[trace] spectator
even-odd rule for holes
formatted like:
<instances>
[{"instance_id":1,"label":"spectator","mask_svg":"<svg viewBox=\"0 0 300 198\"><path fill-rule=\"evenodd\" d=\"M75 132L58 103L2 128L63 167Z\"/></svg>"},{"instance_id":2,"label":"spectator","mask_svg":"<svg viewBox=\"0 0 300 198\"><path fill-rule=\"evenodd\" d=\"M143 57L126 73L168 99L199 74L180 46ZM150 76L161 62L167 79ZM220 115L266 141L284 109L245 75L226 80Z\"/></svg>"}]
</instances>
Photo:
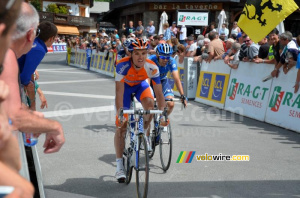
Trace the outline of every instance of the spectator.
<instances>
[{"instance_id":1,"label":"spectator","mask_svg":"<svg viewBox=\"0 0 300 198\"><path fill-rule=\"evenodd\" d=\"M217 32L215 28L215 24L213 22L210 26L210 32Z\"/></svg>"},{"instance_id":2,"label":"spectator","mask_svg":"<svg viewBox=\"0 0 300 198\"><path fill-rule=\"evenodd\" d=\"M229 67L231 67L233 69L237 69L239 64L239 54L241 46L239 43L233 43L231 49L231 53L232 51L233 56L230 57L230 61L227 63Z\"/></svg>"},{"instance_id":3,"label":"spectator","mask_svg":"<svg viewBox=\"0 0 300 198\"><path fill-rule=\"evenodd\" d=\"M297 93L299 89L300 79L300 54L299 52L297 59L296 67L297 69L297 74L296 81L294 87L294 93ZM298 35L297 39L296 37L296 41L298 45L299 47L300 45L300 35Z\"/></svg>"},{"instance_id":4,"label":"spectator","mask_svg":"<svg viewBox=\"0 0 300 198\"><path fill-rule=\"evenodd\" d=\"M106 29L104 27L102 30L101 36L104 37L108 37L108 35L106 33Z\"/></svg>"},{"instance_id":5,"label":"spectator","mask_svg":"<svg viewBox=\"0 0 300 198\"><path fill-rule=\"evenodd\" d=\"M297 61L298 51L298 47L296 42L294 41L291 33L286 31L280 35L280 44L285 47L280 55L280 59L278 63L276 65L274 70L271 74L273 77L278 76L279 70L282 65L283 67L283 71L286 75L290 69L294 66L295 66L294 62Z\"/></svg>"},{"instance_id":6,"label":"spectator","mask_svg":"<svg viewBox=\"0 0 300 198\"><path fill-rule=\"evenodd\" d=\"M247 56L243 58L243 61L246 62L251 62L255 60L257 57L258 59L259 46L254 43L249 37L250 36L245 35L244 38L244 43L246 44L247 48Z\"/></svg>"},{"instance_id":7,"label":"spectator","mask_svg":"<svg viewBox=\"0 0 300 198\"><path fill-rule=\"evenodd\" d=\"M247 54L247 46L245 42L244 44L244 37L247 35L244 33L240 33L242 32L238 33L237 38L238 41L241 46L240 52L239 54L239 58L241 62L245 56L246 58Z\"/></svg>"},{"instance_id":8,"label":"spectator","mask_svg":"<svg viewBox=\"0 0 300 198\"><path fill-rule=\"evenodd\" d=\"M118 30L116 28L114 31L114 34L113 34L116 39L120 39L119 35L118 34Z\"/></svg>"},{"instance_id":9,"label":"spectator","mask_svg":"<svg viewBox=\"0 0 300 198\"><path fill-rule=\"evenodd\" d=\"M96 36L97 35L93 34L91 40L91 49L98 49L96 48L100 46L96 38Z\"/></svg>"},{"instance_id":10,"label":"spectator","mask_svg":"<svg viewBox=\"0 0 300 198\"><path fill-rule=\"evenodd\" d=\"M149 37L154 35L155 33L155 28L153 24L155 23L152 21L151 22L150 20L149 25L147 28L147 36Z\"/></svg>"},{"instance_id":11,"label":"spectator","mask_svg":"<svg viewBox=\"0 0 300 198\"><path fill-rule=\"evenodd\" d=\"M166 23L164 24L163 25L164 32L163 39L163 40L167 41L171 39L171 31L169 27L169 25L170 24Z\"/></svg>"},{"instance_id":12,"label":"spectator","mask_svg":"<svg viewBox=\"0 0 300 198\"><path fill-rule=\"evenodd\" d=\"M224 22L222 25L222 28L220 28L219 33L219 35L224 35L225 36L224 39L226 41L228 39L229 31L227 28L227 26Z\"/></svg>"},{"instance_id":13,"label":"spectator","mask_svg":"<svg viewBox=\"0 0 300 198\"><path fill-rule=\"evenodd\" d=\"M234 42L235 44L235 41L233 39L229 38L226 43L226 49L227 49L225 53L221 56L220 55L215 57L214 60L223 59L225 59L226 56L230 56L231 54L231 49Z\"/></svg>"},{"instance_id":14,"label":"spectator","mask_svg":"<svg viewBox=\"0 0 300 198\"><path fill-rule=\"evenodd\" d=\"M265 59L268 59L270 47L269 43L267 38L266 37L264 38L260 41L258 43L260 46L258 55L258 59L257 57L254 62L257 63L265 63Z\"/></svg>"},{"instance_id":15,"label":"spectator","mask_svg":"<svg viewBox=\"0 0 300 198\"><path fill-rule=\"evenodd\" d=\"M186 46L186 42L185 42L187 35L187 30L185 26L186 25L182 25L180 29L180 30L179 34L180 32L179 40L180 44L184 44L182 45Z\"/></svg>"},{"instance_id":16,"label":"spectator","mask_svg":"<svg viewBox=\"0 0 300 198\"><path fill-rule=\"evenodd\" d=\"M208 26L205 26L202 32L202 35L205 36L207 34L208 30Z\"/></svg>"},{"instance_id":17,"label":"spectator","mask_svg":"<svg viewBox=\"0 0 300 198\"><path fill-rule=\"evenodd\" d=\"M160 37L158 35L154 35L153 38L154 39L150 42L149 51L148 49L148 54L153 55L151 54L156 54L155 48L160 42Z\"/></svg>"},{"instance_id":18,"label":"spectator","mask_svg":"<svg viewBox=\"0 0 300 198\"><path fill-rule=\"evenodd\" d=\"M129 35L134 33L135 32L135 28L133 26L133 21L129 21L129 27L126 28L126 35L129 36Z\"/></svg>"},{"instance_id":19,"label":"spectator","mask_svg":"<svg viewBox=\"0 0 300 198\"><path fill-rule=\"evenodd\" d=\"M179 45L178 39L176 38L172 38L171 41L171 46L173 46L173 53L175 54L177 50L177 46Z\"/></svg>"},{"instance_id":20,"label":"spectator","mask_svg":"<svg viewBox=\"0 0 300 198\"><path fill-rule=\"evenodd\" d=\"M225 52L223 42L219 39L217 37L217 33L212 31L208 35L211 42L209 44L208 52L209 56L207 60L210 63L212 59L214 59L215 56L222 56Z\"/></svg>"},{"instance_id":21,"label":"spectator","mask_svg":"<svg viewBox=\"0 0 300 198\"><path fill-rule=\"evenodd\" d=\"M135 33L137 38L142 38L144 35L144 28L142 24L142 21L138 21L138 27L136 28L136 32Z\"/></svg>"},{"instance_id":22,"label":"spectator","mask_svg":"<svg viewBox=\"0 0 300 198\"><path fill-rule=\"evenodd\" d=\"M90 64L92 55L92 51L91 44L87 44L86 52L87 62L87 70L90 70Z\"/></svg>"},{"instance_id":23,"label":"spectator","mask_svg":"<svg viewBox=\"0 0 300 198\"><path fill-rule=\"evenodd\" d=\"M184 61L185 53L185 49L184 45L180 44L177 46L176 56L175 54L174 58L179 66L183 65Z\"/></svg>"},{"instance_id":24,"label":"spectator","mask_svg":"<svg viewBox=\"0 0 300 198\"><path fill-rule=\"evenodd\" d=\"M233 27L230 34L230 37L235 34L235 35L239 35L237 34L241 33L241 31L237 24L236 20L233 24Z\"/></svg>"},{"instance_id":25,"label":"spectator","mask_svg":"<svg viewBox=\"0 0 300 198\"><path fill-rule=\"evenodd\" d=\"M170 26L171 33L173 37L177 37L177 32L178 30L176 26L176 22L174 20L171 27Z\"/></svg>"},{"instance_id":26,"label":"spectator","mask_svg":"<svg viewBox=\"0 0 300 198\"><path fill-rule=\"evenodd\" d=\"M194 43L194 36L189 36L187 40L187 44L188 44L186 48L186 52L185 56L188 57L192 57L194 53L195 54L196 53L197 45L197 43Z\"/></svg>"},{"instance_id":27,"label":"spectator","mask_svg":"<svg viewBox=\"0 0 300 198\"><path fill-rule=\"evenodd\" d=\"M124 34L126 37L126 24L124 23L123 22L121 30L123 36Z\"/></svg>"}]
</instances>

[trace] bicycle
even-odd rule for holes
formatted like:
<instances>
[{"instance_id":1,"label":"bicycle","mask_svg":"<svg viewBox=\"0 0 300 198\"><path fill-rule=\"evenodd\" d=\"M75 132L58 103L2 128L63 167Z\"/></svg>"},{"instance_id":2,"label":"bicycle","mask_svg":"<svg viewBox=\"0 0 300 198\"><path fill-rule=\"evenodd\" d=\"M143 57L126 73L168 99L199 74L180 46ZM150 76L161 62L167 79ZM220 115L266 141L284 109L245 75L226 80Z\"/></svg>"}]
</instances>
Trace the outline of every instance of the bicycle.
<instances>
[{"instance_id":1,"label":"bicycle","mask_svg":"<svg viewBox=\"0 0 300 198\"><path fill-rule=\"evenodd\" d=\"M148 190L149 174L149 160L148 151L145 134L144 133L144 120L143 115L152 114L156 115L159 114L167 114L167 110L162 111L160 110L153 110L135 109L135 104L133 98L134 95L132 95L131 110L125 110L121 109L119 115L121 119L124 114L130 114L127 126L127 130L125 136L125 146L123 154L123 159L125 172L126 176L125 183L129 184L131 180L133 167L136 171L136 182L137 192L138 198L143 197L147 197ZM134 153L135 155L135 164L134 161ZM144 179L141 178L144 177Z\"/></svg>"},{"instance_id":2,"label":"bicycle","mask_svg":"<svg viewBox=\"0 0 300 198\"><path fill-rule=\"evenodd\" d=\"M159 145L160 151L160 160L162 165L162 169L166 172L169 168L171 163L172 153L172 134L170 122L167 127L167 131L164 131L164 127L160 127L160 120L158 116L154 114L153 123L154 129L151 131L150 136L152 150L153 151L149 152L149 156L151 159L154 155L156 146ZM165 102L171 101L172 103L173 99L169 98L165 98ZM155 100L154 108L158 108ZM167 120L167 115L166 118Z\"/></svg>"}]
</instances>

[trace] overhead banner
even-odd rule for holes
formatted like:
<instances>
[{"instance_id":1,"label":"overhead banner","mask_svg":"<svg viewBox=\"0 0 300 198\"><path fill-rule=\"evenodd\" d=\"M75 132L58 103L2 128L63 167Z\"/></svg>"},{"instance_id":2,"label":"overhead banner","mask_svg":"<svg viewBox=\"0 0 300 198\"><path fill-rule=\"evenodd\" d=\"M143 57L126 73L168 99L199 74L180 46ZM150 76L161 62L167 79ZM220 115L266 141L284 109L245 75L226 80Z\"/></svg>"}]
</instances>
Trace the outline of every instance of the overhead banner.
<instances>
[{"instance_id":1,"label":"overhead banner","mask_svg":"<svg viewBox=\"0 0 300 198\"><path fill-rule=\"evenodd\" d=\"M227 110L245 116L262 121L264 121L267 108L268 104L268 100L272 83L272 79L265 82L261 81L274 70L274 64L256 64L245 62L240 62L238 69L232 69L231 72L228 90L227 93L225 105L225 110Z\"/></svg>"},{"instance_id":2,"label":"overhead banner","mask_svg":"<svg viewBox=\"0 0 300 198\"><path fill-rule=\"evenodd\" d=\"M177 25L194 26L208 26L208 12L178 12L177 23Z\"/></svg>"},{"instance_id":3,"label":"overhead banner","mask_svg":"<svg viewBox=\"0 0 300 198\"><path fill-rule=\"evenodd\" d=\"M224 109L227 88L230 75L230 71L231 69L220 60L221 61L213 61L210 63L203 62L201 68L200 76L197 89L195 101L220 108Z\"/></svg>"},{"instance_id":4,"label":"overhead banner","mask_svg":"<svg viewBox=\"0 0 300 198\"><path fill-rule=\"evenodd\" d=\"M273 79L270 98L268 102L266 117L265 121L269 123L289 129L300 132L300 121L299 123L300 115L300 91L294 94L294 89L295 81L297 74L297 70L294 66L285 76L281 68L280 72L279 77Z\"/></svg>"}]
</instances>

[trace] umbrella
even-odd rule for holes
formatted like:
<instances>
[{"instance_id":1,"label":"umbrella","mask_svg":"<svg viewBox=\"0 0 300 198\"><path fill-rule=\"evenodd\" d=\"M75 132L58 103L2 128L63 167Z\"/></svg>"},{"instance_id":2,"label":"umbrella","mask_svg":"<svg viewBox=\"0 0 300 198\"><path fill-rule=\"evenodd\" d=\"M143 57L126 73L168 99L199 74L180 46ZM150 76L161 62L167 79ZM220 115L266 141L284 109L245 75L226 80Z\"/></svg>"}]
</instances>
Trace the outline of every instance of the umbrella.
<instances>
[{"instance_id":1,"label":"umbrella","mask_svg":"<svg viewBox=\"0 0 300 198\"><path fill-rule=\"evenodd\" d=\"M168 16L165 11L164 11L161 16L160 19L160 23L159 28L158 35L164 34L163 24L168 22Z\"/></svg>"},{"instance_id":2,"label":"umbrella","mask_svg":"<svg viewBox=\"0 0 300 198\"><path fill-rule=\"evenodd\" d=\"M218 19L219 20L217 32L220 32L218 31L222 28L222 24L224 24L227 18L225 12L223 8L218 17Z\"/></svg>"}]
</instances>

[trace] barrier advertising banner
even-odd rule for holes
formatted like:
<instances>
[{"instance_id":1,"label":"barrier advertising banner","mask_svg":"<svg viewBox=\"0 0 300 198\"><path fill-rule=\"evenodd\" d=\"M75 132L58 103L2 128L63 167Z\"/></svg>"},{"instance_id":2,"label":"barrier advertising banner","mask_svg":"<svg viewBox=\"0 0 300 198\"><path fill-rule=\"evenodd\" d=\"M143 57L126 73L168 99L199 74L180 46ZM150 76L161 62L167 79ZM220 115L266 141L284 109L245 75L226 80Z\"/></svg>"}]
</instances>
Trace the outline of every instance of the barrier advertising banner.
<instances>
[{"instance_id":1,"label":"barrier advertising banner","mask_svg":"<svg viewBox=\"0 0 300 198\"><path fill-rule=\"evenodd\" d=\"M216 61L213 61L210 63L203 62L201 68L200 76L199 78L195 101L223 109L224 108L227 88L230 75L230 68L220 60Z\"/></svg>"},{"instance_id":2,"label":"barrier advertising banner","mask_svg":"<svg viewBox=\"0 0 300 198\"><path fill-rule=\"evenodd\" d=\"M272 79L262 83L262 79L264 78L272 72L274 68L274 64L256 64L244 62L240 62L238 69L232 69L231 72L228 90L227 93L225 105L225 110L227 110L245 116L262 121L265 119L265 114L267 109L269 96L272 82Z\"/></svg>"},{"instance_id":3,"label":"barrier advertising banner","mask_svg":"<svg viewBox=\"0 0 300 198\"><path fill-rule=\"evenodd\" d=\"M67 48L65 43L63 44L54 44L52 45L53 51L54 53L59 52L67 52Z\"/></svg>"},{"instance_id":4,"label":"barrier advertising banner","mask_svg":"<svg viewBox=\"0 0 300 198\"><path fill-rule=\"evenodd\" d=\"M294 66L285 76L281 68L278 78L274 78L272 83L271 94L268 103L266 117L265 121L269 123L289 129L300 132L300 124L299 120L300 116L300 92L294 93L294 87L296 79L297 74L297 70Z\"/></svg>"}]
</instances>

